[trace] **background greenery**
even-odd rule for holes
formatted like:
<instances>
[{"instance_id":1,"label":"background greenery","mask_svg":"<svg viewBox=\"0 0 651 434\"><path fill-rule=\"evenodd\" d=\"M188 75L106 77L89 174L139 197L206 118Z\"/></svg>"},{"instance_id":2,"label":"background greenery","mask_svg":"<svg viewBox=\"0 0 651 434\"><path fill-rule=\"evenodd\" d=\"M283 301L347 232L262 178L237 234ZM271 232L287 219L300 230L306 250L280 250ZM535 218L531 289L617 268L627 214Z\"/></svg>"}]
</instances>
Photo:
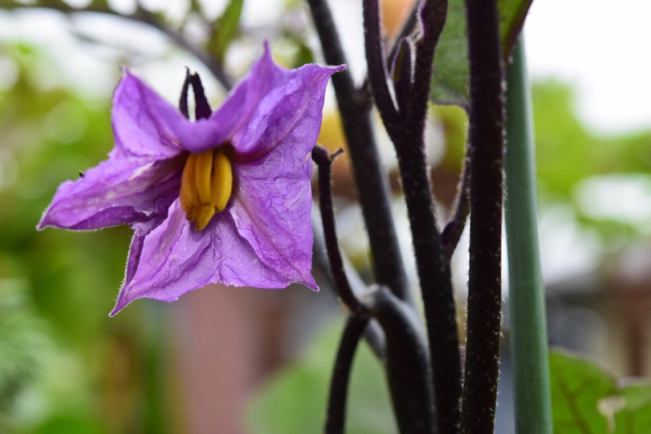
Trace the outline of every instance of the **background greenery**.
<instances>
[{"instance_id":1,"label":"background greenery","mask_svg":"<svg viewBox=\"0 0 651 434\"><path fill-rule=\"evenodd\" d=\"M112 147L109 101L85 94L73 86L43 87L39 76L56 73L57 63L40 47L23 43L1 43L0 57L16 67L16 78L0 89L0 289L0 432L39 433L183 432L173 392L176 375L166 355L159 308L155 301L134 304L114 319L107 318L122 278L131 231L124 227L80 234L57 230L35 231L35 226L59 184L101 161ZM575 114L572 88L566 84L550 80L534 84L533 95L539 181L542 213L559 206L570 209L577 224L597 235L601 255L611 254L635 242L649 242L650 226L615 214L596 214L584 206L579 192L586 181L609 175L631 180L644 188L651 184L651 130L607 137L599 136L587 129ZM270 378L250 402L246 420L251 433L313 433L324 417L327 384L342 321L335 317L331 325L320 331L295 361ZM590 432L603 432L603 426L648 426L648 420L636 414L649 414L650 398L647 383L620 384L604 370L586 362L556 354L552 356L554 414L557 431L579 424L574 406L585 408L584 419L595 423ZM351 433L395 433L380 368L365 347L361 347L353 378L348 425ZM433 111L440 119L450 144L441 163L456 171L463 154L465 119L457 110L439 107ZM282 28L274 36L288 48L284 53L288 67L310 61L314 57L301 33ZM236 36L231 26L213 35L216 58L224 58L227 44ZM591 389L578 400L568 399L561 386L566 379L573 394L585 378L590 378ZM233 2L229 14L239 17L242 2Z\"/></svg>"}]
</instances>

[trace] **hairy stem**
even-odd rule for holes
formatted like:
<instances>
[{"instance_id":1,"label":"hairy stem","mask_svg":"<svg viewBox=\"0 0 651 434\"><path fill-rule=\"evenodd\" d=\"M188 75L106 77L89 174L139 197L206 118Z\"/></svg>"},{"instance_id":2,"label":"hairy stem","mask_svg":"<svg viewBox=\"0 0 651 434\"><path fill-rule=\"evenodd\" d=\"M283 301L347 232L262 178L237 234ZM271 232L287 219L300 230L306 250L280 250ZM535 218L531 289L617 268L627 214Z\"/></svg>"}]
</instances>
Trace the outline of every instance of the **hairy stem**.
<instances>
[{"instance_id":1,"label":"hairy stem","mask_svg":"<svg viewBox=\"0 0 651 434\"><path fill-rule=\"evenodd\" d=\"M413 308L400 300L384 287L379 287L367 296L373 317L381 324L385 333L387 345L387 359L386 366L392 402L400 433L407 434L432 434L436 432L437 409L432 389L426 338L422 330L422 324Z\"/></svg>"},{"instance_id":2,"label":"hairy stem","mask_svg":"<svg viewBox=\"0 0 651 434\"><path fill-rule=\"evenodd\" d=\"M344 263L339 249L335 223L332 196L331 168L333 159L341 152L341 150L331 156L326 149L316 146L312 152L313 161L317 164L319 170L318 176L319 182L319 202L325 239L325 243L332 275L338 295L344 303L351 311L354 316L368 316L368 308L359 301L348 280L344 267Z\"/></svg>"},{"instance_id":3,"label":"hairy stem","mask_svg":"<svg viewBox=\"0 0 651 434\"><path fill-rule=\"evenodd\" d=\"M378 282L387 286L401 299L413 304L391 212L387 176L381 166L374 135L370 115L371 104L368 98L364 98L364 93L356 91L350 72L345 70L331 76L331 80L334 86L343 126L349 149L357 188L359 193L360 203L368 233L372 253L374 274ZM308 0L314 23L320 39L326 62L330 64L345 64L346 60L330 10L325 0Z\"/></svg>"},{"instance_id":4,"label":"hairy stem","mask_svg":"<svg viewBox=\"0 0 651 434\"><path fill-rule=\"evenodd\" d=\"M424 130L434 51L445 22L447 10L447 0L426 1L421 10L423 26L423 34L416 46L416 62L413 85L406 112L398 120L384 95L389 93L383 57L381 53L378 4L377 0L364 0L364 6L366 51L369 73L369 81L388 132L392 139L396 149L412 234L418 274L425 308L433 381L438 413L438 429L440 433L455 433L458 429L460 414L459 400L461 395L461 364L454 298L449 265L440 240L428 177L424 147Z\"/></svg>"},{"instance_id":5,"label":"hairy stem","mask_svg":"<svg viewBox=\"0 0 651 434\"><path fill-rule=\"evenodd\" d=\"M471 155L470 206L470 263L468 291L468 311L465 378L462 411L462 432L476 434L493 433L498 377L501 317L501 237L502 223L504 127L504 108L502 84L502 70L498 24L497 0L466 0L470 69L470 101L469 134Z\"/></svg>"},{"instance_id":6,"label":"hairy stem","mask_svg":"<svg viewBox=\"0 0 651 434\"><path fill-rule=\"evenodd\" d=\"M369 321L365 319L353 317L348 317L337 353L333 372L331 378L325 427L324 432L327 434L342 434L345 428L346 410L348 392L348 388L353 361L359 341Z\"/></svg>"},{"instance_id":7,"label":"hairy stem","mask_svg":"<svg viewBox=\"0 0 651 434\"><path fill-rule=\"evenodd\" d=\"M334 279L331 272L328 255L327 256L321 221L313 214L312 219L312 224L314 236L314 259L316 264L327 278L329 283L335 294L336 294ZM376 320L371 319L364 331L364 337L372 351L381 363L384 364L386 359L386 342L384 333ZM369 291L361 278L356 272L345 255L342 255L346 277L355 294L362 294Z\"/></svg>"},{"instance_id":8,"label":"hairy stem","mask_svg":"<svg viewBox=\"0 0 651 434\"><path fill-rule=\"evenodd\" d=\"M445 226L441 234L441 239L447 260L450 261L460 239L466 224L470 209L469 199L470 179L470 159L468 154L464 161L460 180L455 198L453 202L452 209L451 218Z\"/></svg>"}]
</instances>

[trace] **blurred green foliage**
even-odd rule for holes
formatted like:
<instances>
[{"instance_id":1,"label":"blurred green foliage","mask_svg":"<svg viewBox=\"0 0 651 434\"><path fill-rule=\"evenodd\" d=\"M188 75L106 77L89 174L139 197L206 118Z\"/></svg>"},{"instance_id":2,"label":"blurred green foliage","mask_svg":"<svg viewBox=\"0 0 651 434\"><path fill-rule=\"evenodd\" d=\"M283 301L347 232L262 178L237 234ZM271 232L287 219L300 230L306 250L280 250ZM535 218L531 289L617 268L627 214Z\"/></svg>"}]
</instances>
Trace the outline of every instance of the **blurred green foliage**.
<instances>
[{"instance_id":1,"label":"blurred green foliage","mask_svg":"<svg viewBox=\"0 0 651 434\"><path fill-rule=\"evenodd\" d=\"M156 339L137 305L110 321L108 317L122 279L131 231L124 227L95 232L77 233L49 229L37 233L35 227L61 181L78 177L79 172L100 162L112 147L109 101L95 101L68 89L43 87L37 75L45 70L53 73L47 54L24 44L0 46L0 56L15 66L18 74L12 86L0 92L0 216L0 377L0 432L43 433L162 432L156 411L151 409L148 396L160 379L141 375L146 366Z\"/></svg>"},{"instance_id":2,"label":"blurred green foliage","mask_svg":"<svg viewBox=\"0 0 651 434\"><path fill-rule=\"evenodd\" d=\"M432 84L430 92L430 98L433 102L443 104L458 104L462 106L467 106L469 98L469 67L465 4L463 0L449 0L446 22L438 43L433 66ZM504 57L508 58L515 43L515 38L520 32L523 22L532 0L499 0L497 4L499 17L499 31Z\"/></svg>"},{"instance_id":3,"label":"blurred green foliage","mask_svg":"<svg viewBox=\"0 0 651 434\"><path fill-rule=\"evenodd\" d=\"M282 371L265 386L251 402L247 419L252 434L298 434L318 432L322 431L324 425L329 383L333 364L343 325L341 319L326 327L312 340L299 359ZM353 434L389 434L397 432L381 367L367 345L363 343L358 348L354 363L354 368L349 388L348 414L346 432Z\"/></svg>"},{"instance_id":4,"label":"blurred green foliage","mask_svg":"<svg viewBox=\"0 0 651 434\"><path fill-rule=\"evenodd\" d=\"M109 100L94 100L71 89L44 87L37 76L54 68L46 53L24 44L0 45L0 56L10 60L18 69L17 81L0 92L0 306L0 432L35 433L176 432L169 421L177 416L166 411L163 345L160 335L160 314L136 303L113 319L107 318L123 276L130 231L125 227L82 233L51 230L36 232L35 227L59 184L103 160L112 146ZM647 131L615 137L600 137L585 127L575 115L572 89L564 84L548 81L534 85L533 94L539 180L543 204L562 202L575 208L582 223L593 226L605 235L630 235L632 229L624 223L599 221L581 214L574 194L578 184L595 175L620 173L649 174L651 167L651 133ZM328 384L341 324L323 330L297 362L269 381L251 403L247 421L253 433L305 433L322 429ZM381 367L363 344L356 359L350 395L349 433L395 433ZM466 97L467 58L464 21L449 20L436 57L433 93L433 100L457 101ZM458 170L465 151L467 118L459 107L436 107L433 111L442 121L449 147L443 162ZM280 56L285 66L298 66L315 58L301 29L283 26L274 30L289 55ZM615 390L626 396L628 406L615 415L615 422L635 405L648 408L647 389L629 388ZM233 1L228 30L224 30L224 45L216 55L222 58L237 32L242 2ZM499 2L513 8L510 20L517 16L517 6L528 2L507 0ZM464 15L460 0L450 4L451 13ZM287 7L300 7L300 2L293 1ZM192 12L201 10L193 0Z\"/></svg>"},{"instance_id":5,"label":"blurred green foliage","mask_svg":"<svg viewBox=\"0 0 651 434\"><path fill-rule=\"evenodd\" d=\"M651 383L642 381L628 382L618 382L615 377L595 362L560 352L553 352L550 356L550 368L552 391L554 432L566 434L579 433L647 433L651 424Z\"/></svg>"}]
</instances>

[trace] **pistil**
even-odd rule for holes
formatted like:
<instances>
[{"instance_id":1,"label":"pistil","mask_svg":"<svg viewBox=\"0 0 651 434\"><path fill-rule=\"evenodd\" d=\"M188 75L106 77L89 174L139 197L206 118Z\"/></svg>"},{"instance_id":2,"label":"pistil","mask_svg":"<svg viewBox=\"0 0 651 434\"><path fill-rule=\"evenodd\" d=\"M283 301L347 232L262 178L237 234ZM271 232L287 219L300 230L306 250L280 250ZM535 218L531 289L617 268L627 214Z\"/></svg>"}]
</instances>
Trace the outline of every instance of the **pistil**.
<instances>
[{"instance_id":1,"label":"pistil","mask_svg":"<svg viewBox=\"0 0 651 434\"><path fill-rule=\"evenodd\" d=\"M226 206L232 193L233 177L231 162L224 151L224 146L219 148L199 154L190 154L186 161L182 176L180 195L181 206L185 212L187 220L194 224L195 230L204 230L215 214L223 210Z\"/></svg>"}]
</instances>

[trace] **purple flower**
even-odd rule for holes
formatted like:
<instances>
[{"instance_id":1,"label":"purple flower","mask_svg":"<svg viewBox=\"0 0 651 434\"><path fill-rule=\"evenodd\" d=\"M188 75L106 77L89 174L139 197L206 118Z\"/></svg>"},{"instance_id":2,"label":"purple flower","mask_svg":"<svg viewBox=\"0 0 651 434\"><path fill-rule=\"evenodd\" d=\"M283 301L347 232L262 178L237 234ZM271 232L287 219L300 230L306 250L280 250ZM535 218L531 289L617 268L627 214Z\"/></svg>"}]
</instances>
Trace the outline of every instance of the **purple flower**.
<instances>
[{"instance_id":1,"label":"purple flower","mask_svg":"<svg viewBox=\"0 0 651 434\"><path fill-rule=\"evenodd\" d=\"M185 293L211 283L281 289L296 281L317 290L311 271L313 235L310 222L311 204L310 178L312 170L311 153L320 129L325 89L329 77L344 67L321 67L311 64L291 71L275 65L266 46L265 53L219 108L206 119L191 122L143 82L127 70L114 93L112 115L115 146L107 159L75 181L66 181L58 189L38 228L49 226L78 230L89 230L130 223L135 232L129 252L125 278L112 316L132 301L142 297L172 301Z\"/></svg>"}]
</instances>

